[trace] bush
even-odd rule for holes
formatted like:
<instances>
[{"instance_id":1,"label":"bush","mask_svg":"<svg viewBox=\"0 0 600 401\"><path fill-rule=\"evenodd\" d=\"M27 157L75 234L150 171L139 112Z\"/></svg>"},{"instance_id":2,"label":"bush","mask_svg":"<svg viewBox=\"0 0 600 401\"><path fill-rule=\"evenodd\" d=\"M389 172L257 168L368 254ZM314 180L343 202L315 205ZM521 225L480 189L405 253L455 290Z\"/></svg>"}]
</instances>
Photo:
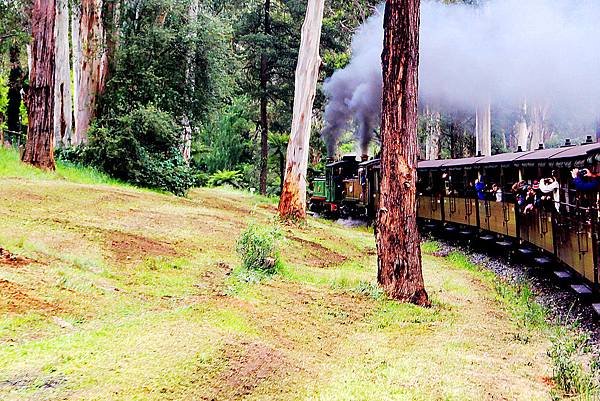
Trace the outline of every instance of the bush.
<instances>
[{"instance_id":1,"label":"bush","mask_svg":"<svg viewBox=\"0 0 600 401\"><path fill-rule=\"evenodd\" d=\"M179 148L182 129L174 120L170 114L161 111L152 106L138 108L125 115L103 120L89 131L89 144L84 147L77 147L59 151L58 156L63 160L92 165L113 177L140 186L164 190L179 195L184 195L189 188L196 184L197 178L193 170L184 160Z\"/></svg>"},{"instance_id":2,"label":"bush","mask_svg":"<svg viewBox=\"0 0 600 401\"><path fill-rule=\"evenodd\" d=\"M279 252L279 243L282 238L282 235L279 229L275 227L263 227L254 225L250 225L241 235L238 240L236 250L242 260L242 267L248 270L269 274L274 274L280 269L282 265Z\"/></svg>"},{"instance_id":3,"label":"bush","mask_svg":"<svg viewBox=\"0 0 600 401\"><path fill-rule=\"evenodd\" d=\"M215 186L230 185L236 188L241 188L241 181L243 177L241 172L237 170L232 171L226 170L220 170L215 173L211 175L207 182L208 186Z\"/></svg>"},{"instance_id":4,"label":"bush","mask_svg":"<svg viewBox=\"0 0 600 401\"><path fill-rule=\"evenodd\" d=\"M600 367L598 359L592 355L589 345L589 336L585 334L571 331L563 327L558 327L552 338L552 345L548 353L553 362L553 379L558 389L568 396L584 396L590 399L596 399L594 397L600 397Z\"/></svg>"}]
</instances>

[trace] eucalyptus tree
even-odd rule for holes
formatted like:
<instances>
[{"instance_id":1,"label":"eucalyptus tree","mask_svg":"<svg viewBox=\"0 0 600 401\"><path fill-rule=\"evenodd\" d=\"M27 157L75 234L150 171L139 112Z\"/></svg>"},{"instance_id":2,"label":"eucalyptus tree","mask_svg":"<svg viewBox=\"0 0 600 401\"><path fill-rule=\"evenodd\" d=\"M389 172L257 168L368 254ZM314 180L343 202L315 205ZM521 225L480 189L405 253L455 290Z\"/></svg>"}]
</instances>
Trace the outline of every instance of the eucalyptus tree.
<instances>
[{"instance_id":1,"label":"eucalyptus tree","mask_svg":"<svg viewBox=\"0 0 600 401\"><path fill-rule=\"evenodd\" d=\"M381 139L381 168L380 203L378 207L376 233L378 257L378 282L391 298L424 306L430 304L423 280L420 241L416 218L416 173L418 150L417 144L419 37L420 0L387 0L384 18L384 48L382 56L383 72L383 97Z\"/></svg>"},{"instance_id":2,"label":"eucalyptus tree","mask_svg":"<svg viewBox=\"0 0 600 401\"><path fill-rule=\"evenodd\" d=\"M30 85L27 103L28 104L29 124L25 149L23 156L23 161L40 168L54 170L55 166L53 153L54 145L54 99L55 37L54 33L55 23L55 0L35 0L32 9L32 34L33 38L31 50L32 58L32 69L30 73Z\"/></svg>"}]
</instances>

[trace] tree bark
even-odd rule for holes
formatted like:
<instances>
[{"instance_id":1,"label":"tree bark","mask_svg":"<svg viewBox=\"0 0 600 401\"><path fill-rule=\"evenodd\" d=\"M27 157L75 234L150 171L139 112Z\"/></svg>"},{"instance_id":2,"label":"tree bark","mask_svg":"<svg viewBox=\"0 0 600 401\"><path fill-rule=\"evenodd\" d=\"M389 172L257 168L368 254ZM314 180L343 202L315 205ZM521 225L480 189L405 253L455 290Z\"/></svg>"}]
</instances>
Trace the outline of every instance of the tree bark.
<instances>
[{"instance_id":1,"label":"tree bark","mask_svg":"<svg viewBox=\"0 0 600 401\"><path fill-rule=\"evenodd\" d=\"M268 120L268 97L267 88L269 79L268 62L267 56L264 52L261 54L260 67L260 116L261 138L260 176L260 193L266 196L267 190L268 160L269 147L268 142L269 123ZM269 36L271 32L270 11L270 0L265 0L264 7L264 35Z\"/></svg>"},{"instance_id":2,"label":"tree bark","mask_svg":"<svg viewBox=\"0 0 600 401\"><path fill-rule=\"evenodd\" d=\"M72 124L72 106L71 83L70 67L69 36L69 9L68 0L56 0L55 41L55 55L56 59L55 66L55 83L54 94L55 98L54 113L54 126L55 146L62 147L70 145Z\"/></svg>"},{"instance_id":3,"label":"tree bark","mask_svg":"<svg viewBox=\"0 0 600 401\"><path fill-rule=\"evenodd\" d=\"M425 306L430 304L424 285L421 261L420 238L416 221L416 173L418 150L417 123L418 115L417 105L418 87L420 0L387 0L384 18L384 48L382 56L383 68L383 97L381 135L382 139L381 164L380 203L378 207L376 233L378 257L378 281L388 295L393 299Z\"/></svg>"},{"instance_id":4,"label":"tree bark","mask_svg":"<svg viewBox=\"0 0 600 401\"><path fill-rule=\"evenodd\" d=\"M488 101L486 104L477 108L476 113L476 154L480 153L485 156L491 156L491 105Z\"/></svg>"},{"instance_id":5,"label":"tree bark","mask_svg":"<svg viewBox=\"0 0 600 401\"><path fill-rule=\"evenodd\" d=\"M73 24L72 35L73 43L75 86L75 133L72 139L72 144L76 145L87 142L87 132L92 120L96 115L98 97L103 91L108 70L102 13L102 0L81 0L80 5L73 8Z\"/></svg>"},{"instance_id":6,"label":"tree bark","mask_svg":"<svg viewBox=\"0 0 600 401\"><path fill-rule=\"evenodd\" d=\"M31 51L32 57L32 67L30 75L30 84L28 96L28 112L29 126L23 161L40 168L54 170L55 164L53 156L54 140L53 128L54 116L54 93L55 45L54 30L56 9L54 0L34 0L32 15L32 27L33 39Z\"/></svg>"},{"instance_id":7,"label":"tree bark","mask_svg":"<svg viewBox=\"0 0 600 401\"><path fill-rule=\"evenodd\" d=\"M15 135L19 135L21 132L20 108L22 100L21 93L23 86L24 73L20 63L20 48L17 44L13 44L10 48L10 61L11 69L9 74L8 89L8 101L6 117L7 121L7 128L9 132L9 137L15 138Z\"/></svg>"},{"instance_id":8,"label":"tree bark","mask_svg":"<svg viewBox=\"0 0 600 401\"><path fill-rule=\"evenodd\" d=\"M279 205L279 211L281 219L306 219L306 180L310 143L312 113L321 59L319 55L320 40L324 9L324 0L308 0L306 15L302 29L301 41L295 78L295 90L293 116L291 133L287 151L287 161L285 177Z\"/></svg>"}]
</instances>

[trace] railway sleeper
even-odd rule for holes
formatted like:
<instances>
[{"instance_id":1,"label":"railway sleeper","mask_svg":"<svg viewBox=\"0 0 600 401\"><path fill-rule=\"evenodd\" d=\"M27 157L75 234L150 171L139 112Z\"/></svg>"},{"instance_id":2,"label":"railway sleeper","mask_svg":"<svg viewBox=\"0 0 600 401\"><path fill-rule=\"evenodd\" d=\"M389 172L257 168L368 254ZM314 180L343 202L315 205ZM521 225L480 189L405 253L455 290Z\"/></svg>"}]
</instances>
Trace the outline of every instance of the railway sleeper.
<instances>
[{"instance_id":1,"label":"railway sleeper","mask_svg":"<svg viewBox=\"0 0 600 401\"><path fill-rule=\"evenodd\" d=\"M592 308L594 319L597 323L598 322L600 321L600 303L594 303L593 305L592 303Z\"/></svg>"},{"instance_id":2,"label":"railway sleeper","mask_svg":"<svg viewBox=\"0 0 600 401\"><path fill-rule=\"evenodd\" d=\"M573 292L575 292L582 301L591 301L593 298L593 290L588 285L584 284L571 284L570 287Z\"/></svg>"}]
</instances>

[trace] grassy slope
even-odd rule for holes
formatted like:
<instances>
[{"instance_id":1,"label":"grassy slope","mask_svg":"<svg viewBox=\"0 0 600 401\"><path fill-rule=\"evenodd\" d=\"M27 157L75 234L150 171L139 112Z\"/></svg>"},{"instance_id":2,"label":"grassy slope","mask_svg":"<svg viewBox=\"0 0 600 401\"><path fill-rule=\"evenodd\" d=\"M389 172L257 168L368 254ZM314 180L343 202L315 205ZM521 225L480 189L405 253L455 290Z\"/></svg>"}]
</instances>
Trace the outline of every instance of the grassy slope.
<instances>
[{"instance_id":1,"label":"grassy slope","mask_svg":"<svg viewBox=\"0 0 600 401\"><path fill-rule=\"evenodd\" d=\"M270 223L274 220L275 206L254 196L225 190L194 190L187 199L117 186L102 176L72 171L68 181L63 174L43 174L26 169L17 172L11 154L0 153L0 246L31 260L11 264L0 261L0 399L120 399L124 400L207 399L421 400L546 399L549 390L544 378L550 374L546 355L547 339L533 330L524 334L497 298L491 282L447 259L424 256L426 283L436 306L427 310L361 295L355 289L361 281L373 281L376 269L372 234L360 229L348 229L326 221L311 220L303 230L287 230L283 251L287 267L282 275L259 284L238 284L229 272L239 262L232 250L238 233L250 222Z\"/></svg>"}]
</instances>

